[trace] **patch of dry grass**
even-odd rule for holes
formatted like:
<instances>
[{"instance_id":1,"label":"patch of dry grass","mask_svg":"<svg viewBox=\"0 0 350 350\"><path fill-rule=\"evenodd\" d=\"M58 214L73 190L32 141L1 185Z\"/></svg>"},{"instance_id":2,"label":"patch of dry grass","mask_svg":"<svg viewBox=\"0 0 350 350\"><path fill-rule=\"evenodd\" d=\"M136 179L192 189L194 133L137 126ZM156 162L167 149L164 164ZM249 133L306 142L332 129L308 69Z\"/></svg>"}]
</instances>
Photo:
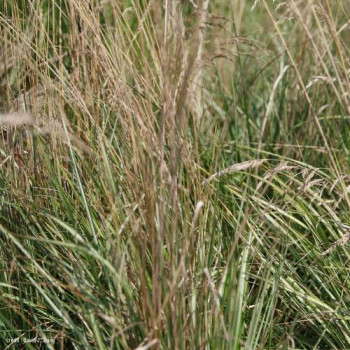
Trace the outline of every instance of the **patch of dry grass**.
<instances>
[{"instance_id":1,"label":"patch of dry grass","mask_svg":"<svg viewBox=\"0 0 350 350\"><path fill-rule=\"evenodd\" d=\"M47 348L104 349L304 349L347 348L350 343L347 233L343 229L349 209L348 136L350 105L349 6L346 1L218 1L96 1L70 0L20 1L6 0L0 4L0 128L0 164L1 178L0 201L1 278L0 343L7 349L19 341L24 348L34 348L22 340L37 337L46 341Z\"/></svg>"}]
</instances>

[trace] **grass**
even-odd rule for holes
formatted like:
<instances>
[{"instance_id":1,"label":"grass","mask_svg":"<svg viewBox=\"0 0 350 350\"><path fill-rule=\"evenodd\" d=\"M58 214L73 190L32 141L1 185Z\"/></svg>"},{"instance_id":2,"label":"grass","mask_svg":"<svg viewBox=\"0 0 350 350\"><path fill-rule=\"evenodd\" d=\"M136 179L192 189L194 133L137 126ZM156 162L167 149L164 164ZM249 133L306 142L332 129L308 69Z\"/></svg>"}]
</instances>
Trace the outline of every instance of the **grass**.
<instances>
[{"instance_id":1,"label":"grass","mask_svg":"<svg viewBox=\"0 0 350 350\"><path fill-rule=\"evenodd\" d=\"M3 0L0 5L0 243L0 349L350 349L349 210L349 169L350 61L349 2L341 0L235 1L210 0L170 1Z\"/></svg>"}]
</instances>

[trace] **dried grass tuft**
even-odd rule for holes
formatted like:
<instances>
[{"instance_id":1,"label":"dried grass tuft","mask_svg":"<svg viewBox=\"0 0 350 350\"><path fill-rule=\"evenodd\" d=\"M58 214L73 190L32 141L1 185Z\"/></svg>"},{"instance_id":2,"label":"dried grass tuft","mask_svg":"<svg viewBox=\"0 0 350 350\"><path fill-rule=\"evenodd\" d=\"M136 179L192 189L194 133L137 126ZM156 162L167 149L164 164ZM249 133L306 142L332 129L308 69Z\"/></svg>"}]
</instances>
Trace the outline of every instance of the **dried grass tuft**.
<instances>
[{"instance_id":1,"label":"dried grass tuft","mask_svg":"<svg viewBox=\"0 0 350 350\"><path fill-rule=\"evenodd\" d=\"M14 112L10 113L0 114L0 126L12 126L29 125L33 125L35 121L33 116L31 113L25 112Z\"/></svg>"}]
</instances>

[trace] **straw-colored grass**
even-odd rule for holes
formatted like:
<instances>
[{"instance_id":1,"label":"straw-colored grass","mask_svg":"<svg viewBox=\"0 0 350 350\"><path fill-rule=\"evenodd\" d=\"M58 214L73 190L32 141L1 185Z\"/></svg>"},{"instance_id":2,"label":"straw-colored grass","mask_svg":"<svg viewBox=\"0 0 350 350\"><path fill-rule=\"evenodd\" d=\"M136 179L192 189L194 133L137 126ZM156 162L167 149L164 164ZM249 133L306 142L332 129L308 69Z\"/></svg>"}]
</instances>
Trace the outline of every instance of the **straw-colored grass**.
<instances>
[{"instance_id":1,"label":"straw-colored grass","mask_svg":"<svg viewBox=\"0 0 350 350\"><path fill-rule=\"evenodd\" d=\"M0 303L0 349L350 349L349 215L350 201L349 151L350 89L350 3L345 0L231 1L215 0L167 1L5 0L0 3Z\"/></svg>"}]
</instances>

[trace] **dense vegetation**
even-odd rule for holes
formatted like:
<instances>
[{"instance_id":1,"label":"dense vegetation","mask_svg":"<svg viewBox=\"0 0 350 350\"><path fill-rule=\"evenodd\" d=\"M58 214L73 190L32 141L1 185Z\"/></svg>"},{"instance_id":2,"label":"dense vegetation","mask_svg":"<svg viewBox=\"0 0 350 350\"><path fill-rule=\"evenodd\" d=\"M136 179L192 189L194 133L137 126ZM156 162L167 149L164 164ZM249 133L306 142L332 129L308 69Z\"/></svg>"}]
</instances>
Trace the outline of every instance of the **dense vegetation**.
<instances>
[{"instance_id":1,"label":"dense vegetation","mask_svg":"<svg viewBox=\"0 0 350 350\"><path fill-rule=\"evenodd\" d=\"M350 252L347 244L350 239L350 135L350 2L346 0L229 0L1 0L0 11L0 348L51 349L350 349Z\"/></svg>"}]
</instances>

